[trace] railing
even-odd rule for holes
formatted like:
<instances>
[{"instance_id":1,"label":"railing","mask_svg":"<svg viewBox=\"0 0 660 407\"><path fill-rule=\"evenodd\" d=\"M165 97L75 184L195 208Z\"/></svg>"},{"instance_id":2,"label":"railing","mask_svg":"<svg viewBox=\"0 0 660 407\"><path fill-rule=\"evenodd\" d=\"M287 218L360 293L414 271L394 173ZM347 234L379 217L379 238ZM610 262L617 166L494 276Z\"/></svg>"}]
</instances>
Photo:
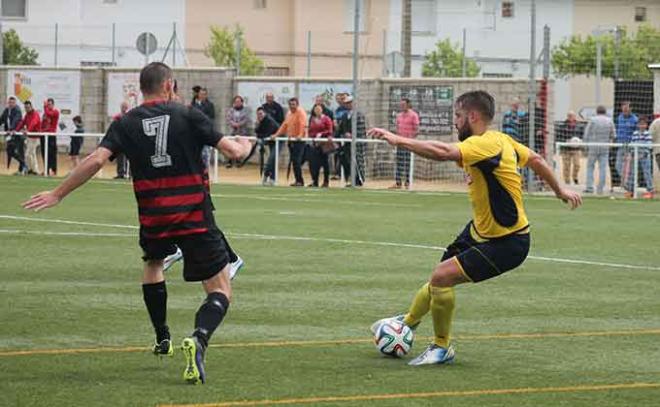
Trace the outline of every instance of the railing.
<instances>
[{"instance_id":1,"label":"railing","mask_svg":"<svg viewBox=\"0 0 660 407\"><path fill-rule=\"evenodd\" d=\"M44 176L49 176L48 166L49 160L49 146L48 139L51 137L64 136L72 137L97 138L99 143L105 134L101 133L57 133L35 132L28 133L16 133L25 136L41 136L45 137L44 148L44 168L45 166ZM292 140L286 137L279 137L271 141L275 141L275 164L274 175L275 183L277 183L279 174L280 154L280 143ZM310 143L314 141L319 142L332 141L338 143L342 146L353 141L349 138L335 138L331 139L325 138L300 138L294 140L302 142ZM212 174L213 174L212 182L217 182L219 178L219 154L217 149L214 149L213 164ZM410 153L410 161L408 178L411 188L414 180L414 153ZM387 144L383 140L360 138L356 142L370 144ZM252 136L245 137L252 141L257 141L259 138ZM225 136L232 139L236 136ZM342 167L342 177L344 176Z\"/></svg>"},{"instance_id":2,"label":"railing","mask_svg":"<svg viewBox=\"0 0 660 407\"><path fill-rule=\"evenodd\" d=\"M578 148L587 150L591 147L595 148L600 147L612 148L612 147L625 149L622 154L629 153L632 149L632 163L631 174L627 175L632 177L632 193L634 198L639 197L639 166L640 150L651 150L651 174L653 174L653 150L660 148L660 144L625 143L578 142L555 142L556 147L555 152L560 153L563 148L569 148L574 149ZM624 174L620 174L621 178L621 184L623 184ZM555 170L557 170L557 166L555 164ZM652 183L652 180L647 181Z\"/></svg>"}]
</instances>

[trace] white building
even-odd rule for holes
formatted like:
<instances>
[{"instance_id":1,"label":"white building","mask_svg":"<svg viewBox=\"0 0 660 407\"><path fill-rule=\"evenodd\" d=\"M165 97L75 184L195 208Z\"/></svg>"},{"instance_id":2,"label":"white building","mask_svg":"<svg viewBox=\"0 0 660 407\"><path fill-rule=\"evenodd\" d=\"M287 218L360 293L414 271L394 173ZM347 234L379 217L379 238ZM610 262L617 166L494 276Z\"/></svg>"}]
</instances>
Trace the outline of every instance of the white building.
<instances>
[{"instance_id":1,"label":"white building","mask_svg":"<svg viewBox=\"0 0 660 407\"><path fill-rule=\"evenodd\" d=\"M504 1L500 0L412 0L412 52L414 56L411 68L411 76L421 76L424 55L434 49L437 41L449 38L452 43L463 47L464 29L466 41L466 55L478 63L483 77L527 77L529 73L531 14L531 0ZM543 48L543 29L545 25L551 27L551 48L573 34L573 0L558 0L548 1L538 0L536 8L536 51L538 56ZM401 37L397 33L401 32L401 0L390 0L389 30L395 34L388 36L388 51L400 50ZM554 90L555 98L554 103L555 119L563 118L569 108L570 92L567 81L555 80ZM542 65L537 65L537 77L542 75Z\"/></svg>"},{"instance_id":2,"label":"white building","mask_svg":"<svg viewBox=\"0 0 660 407\"><path fill-rule=\"evenodd\" d=\"M43 66L63 66L68 67L86 65L142 66L147 59L136 50L136 40L142 32L152 32L157 39L157 48L150 60L161 60L173 34L175 23L178 38L176 62L183 65L184 55L180 46L185 43L185 0L24 0L3 0L1 4L2 30L15 29L24 43L39 52L39 64ZM172 64L172 55L170 51L167 61Z\"/></svg>"}]
</instances>

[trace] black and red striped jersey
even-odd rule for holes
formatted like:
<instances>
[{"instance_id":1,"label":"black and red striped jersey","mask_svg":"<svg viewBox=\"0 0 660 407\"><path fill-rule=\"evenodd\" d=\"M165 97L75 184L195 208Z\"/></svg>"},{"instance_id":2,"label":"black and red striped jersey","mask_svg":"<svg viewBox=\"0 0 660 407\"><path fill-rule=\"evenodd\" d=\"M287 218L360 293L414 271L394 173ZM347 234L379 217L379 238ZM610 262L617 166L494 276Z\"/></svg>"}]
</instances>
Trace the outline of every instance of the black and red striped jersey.
<instances>
[{"instance_id":1,"label":"black and red striped jersey","mask_svg":"<svg viewBox=\"0 0 660 407\"><path fill-rule=\"evenodd\" d=\"M113 155L124 154L129 160L134 190L138 205L141 236L151 239L160 239L206 232L214 224L213 209L208 189L208 173L202 159L202 149L205 145L216 146L222 137L207 117L197 109L191 108L178 103L160 100L145 103L131 110L113 122L99 145L112 151Z\"/></svg>"}]
</instances>

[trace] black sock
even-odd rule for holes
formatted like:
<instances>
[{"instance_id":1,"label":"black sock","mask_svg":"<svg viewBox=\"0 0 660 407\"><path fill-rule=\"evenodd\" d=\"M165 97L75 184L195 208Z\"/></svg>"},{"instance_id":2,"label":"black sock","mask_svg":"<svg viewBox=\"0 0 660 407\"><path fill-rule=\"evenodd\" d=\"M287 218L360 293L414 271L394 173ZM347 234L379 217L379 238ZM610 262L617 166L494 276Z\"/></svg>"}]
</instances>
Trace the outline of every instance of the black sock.
<instances>
[{"instance_id":1,"label":"black sock","mask_svg":"<svg viewBox=\"0 0 660 407\"><path fill-rule=\"evenodd\" d=\"M214 292L209 294L196 313L195 322L195 329L193 333L199 340L203 347L206 347L210 338L215 330L220 324L225 316L229 306L229 299L223 294L218 292Z\"/></svg>"},{"instance_id":2,"label":"black sock","mask_svg":"<svg viewBox=\"0 0 660 407\"><path fill-rule=\"evenodd\" d=\"M167 299L167 291L165 281L155 283L142 285L144 301L148 311L153 326L156 333L158 343L165 339L170 339L169 329L166 323Z\"/></svg>"}]
</instances>

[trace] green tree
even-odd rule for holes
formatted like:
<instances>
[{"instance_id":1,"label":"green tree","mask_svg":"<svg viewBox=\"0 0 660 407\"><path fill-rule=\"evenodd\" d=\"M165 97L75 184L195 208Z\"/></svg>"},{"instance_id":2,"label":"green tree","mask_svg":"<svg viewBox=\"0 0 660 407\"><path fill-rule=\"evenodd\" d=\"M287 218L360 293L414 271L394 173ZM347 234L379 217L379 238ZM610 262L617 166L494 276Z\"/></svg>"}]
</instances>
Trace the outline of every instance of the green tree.
<instances>
[{"instance_id":1,"label":"green tree","mask_svg":"<svg viewBox=\"0 0 660 407\"><path fill-rule=\"evenodd\" d=\"M422 67L422 76L427 77L462 77L462 68L464 56L459 48L458 44L452 45L449 39L445 39L436 43L436 48L425 55L425 60ZM480 69L474 60L467 59L466 64L466 77L475 77L479 75Z\"/></svg>"},{"instance_id":2,"label":"green tree","mask_svg":"<svg viewBox=\"0 0 660 407\"><path fill-rule=\"evenodd\" d=\"M3 37L3 64L8 65L36 65L39 54L34 49L24 45L20 39L17 33L13 28L7 31L2 33Z\"/></svg>"},{"instance_id":3,"label":"green tree","mask_svg":"<svg viewBox=\"0 0 660 407\"><path fill-rule=\"evenodd\" d=\"M605 33L598 37L591 35L584 38L580 36L573 36L552 49L551 62L556 76L563 77L582 75L596 75L596 45L599 40L602 45L602 73L603 77L615 78L615 67L617 59L619 63L619 78L632 80L645 79L650 79L652 75L648 68L648 64L660 62L660 31L650 26L645 25L640 27L636 34L628 36L624 29L620 34L619 44L617 47L614 33Z\"/></svg>"},{"instance_id":4,"label":"green tree","mask_svg":"<svg viewBox=\"0 0 660 407\"><path fill-rule=\"evenodd\" d=\"M264 68L264 61L258 58L255 54L248 46L244 39L244 34L242 28L237 25L233 30L227 27L211 26L211 39L205 50L205 54L213 59L217 66L236 67L237 63L237 55L236 48L237 38L241 38L240 71L241 75L257 75L263 72Z\"/></svg>"}]
</instances>

